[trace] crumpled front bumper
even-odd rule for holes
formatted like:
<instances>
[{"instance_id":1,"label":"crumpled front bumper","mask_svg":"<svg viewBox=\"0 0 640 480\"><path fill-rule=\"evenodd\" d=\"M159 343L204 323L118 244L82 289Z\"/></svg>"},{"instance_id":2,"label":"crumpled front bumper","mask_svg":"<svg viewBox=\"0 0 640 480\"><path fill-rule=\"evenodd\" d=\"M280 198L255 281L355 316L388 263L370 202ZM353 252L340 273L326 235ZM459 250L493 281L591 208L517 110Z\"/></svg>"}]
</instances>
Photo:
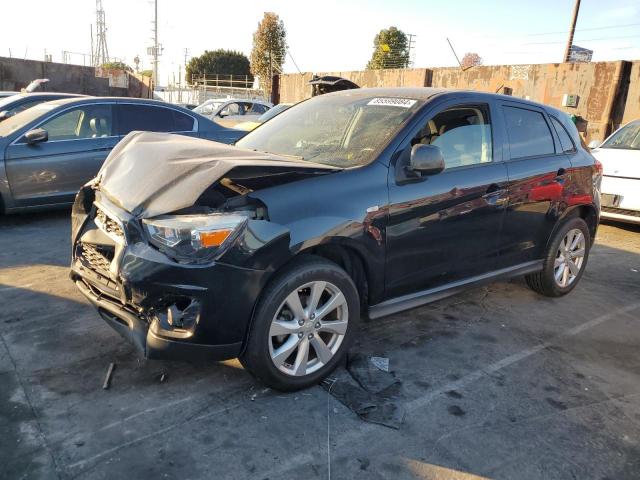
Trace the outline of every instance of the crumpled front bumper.
<instances>
[{"instance_id":1,"label":"crumpled front bumper","mask_svg":"<svg viewBox=\"0 0 640 480\"><path fill-rule=\"evenodd\" d=\"M121 241L94 221L97 207L93 206L84 218L76 212L70 277L80 291L97 309L103 319L148 358L189 360L196 359L219 360L237 357L241 352L255 303L269 275L267 271L215 262L205 265L188 265L175 262L137 237L123 211L115 215L127 236ZM110 255L103 252L116 251Z\"/></svg>"}]
</instances>

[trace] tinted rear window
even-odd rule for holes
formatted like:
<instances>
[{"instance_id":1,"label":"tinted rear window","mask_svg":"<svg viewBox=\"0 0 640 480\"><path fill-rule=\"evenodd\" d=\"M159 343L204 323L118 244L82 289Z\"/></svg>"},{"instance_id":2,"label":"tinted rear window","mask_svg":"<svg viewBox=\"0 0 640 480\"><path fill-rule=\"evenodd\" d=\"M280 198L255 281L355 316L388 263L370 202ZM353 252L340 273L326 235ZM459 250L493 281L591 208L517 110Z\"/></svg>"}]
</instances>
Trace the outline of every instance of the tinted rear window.
<instances>
[{"instance_id":1,"label":"tinted rear window","mask_svg":"<svg viewBox=\"0 0 640 480\"><path fill-rule=\"evenodd\" d=\"M174 132L189 131L193 130L193 118L175 110L166 108L146 105L124 104L118 106L119 113L118 124L119 135L125 135L132 131Z\"/></svg>"},{"instance_id":2,"label":"tinted rear window","mask_svg":"<svg viewBox=\"0 0 640 480\"><path fill-rule=\"evenodd\" d=\"M192 131L194 126L194 119L190 116L180 112L173 110L174 124L174 131L179 132L188 131Z\"/></svg>"},{"instance_id":3,"label":"tinted rear window","mask_svg":"<svg viewBox=\"0 0 640 480\"><path fill-rule=\"evenodd\" d=\"M540 112L514 107L503 107L510 146L510 155L512 159L553 154L555 153L554 143L552 135L548 125L544 117Z\"/></svg>"}]
</instances>

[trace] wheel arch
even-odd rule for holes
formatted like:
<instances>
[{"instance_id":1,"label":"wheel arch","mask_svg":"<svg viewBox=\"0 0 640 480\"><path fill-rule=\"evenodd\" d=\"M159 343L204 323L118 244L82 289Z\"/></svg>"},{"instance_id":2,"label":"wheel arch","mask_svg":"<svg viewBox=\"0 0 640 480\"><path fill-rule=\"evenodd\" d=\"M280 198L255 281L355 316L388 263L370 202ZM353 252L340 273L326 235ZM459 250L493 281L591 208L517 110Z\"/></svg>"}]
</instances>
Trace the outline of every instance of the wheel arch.
<instances>
[{"instance_id":1,"label":"wheel arch","mask_svg":"<svg viewBox=\"0 0 640 480\"><path fill-rule=\"evenodd\" d=\"M598 211L594 205L588 204L580 204L582 205L577 205L567 208L557 221L547 241L547 248L559 228L563 223L572 218L582 218L587 225L590 235L590 245L592 246L595 240L599 219Z\"/></svg>"}]
</instances>

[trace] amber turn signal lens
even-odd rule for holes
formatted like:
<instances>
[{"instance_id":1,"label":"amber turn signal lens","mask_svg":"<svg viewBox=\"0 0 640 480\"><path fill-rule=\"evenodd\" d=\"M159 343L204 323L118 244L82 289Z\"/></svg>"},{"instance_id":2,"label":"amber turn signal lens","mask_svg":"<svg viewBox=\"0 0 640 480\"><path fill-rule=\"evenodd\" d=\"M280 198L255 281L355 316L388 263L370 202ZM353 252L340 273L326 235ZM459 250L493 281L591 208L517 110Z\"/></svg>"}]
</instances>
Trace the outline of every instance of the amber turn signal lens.
<instances>
[{"instance_id":1,"label":"amber turn signal lens","mask_svg":"<svg viewBox=\"0 0 640 480\"><path fill-rule=\"evenodd\" d=\"M200 242L203 247L217 247L221 245L229 236L234 230L215 230L217 231L203 232L199 232L200 238Z\"/></svg>"}]
</instances>

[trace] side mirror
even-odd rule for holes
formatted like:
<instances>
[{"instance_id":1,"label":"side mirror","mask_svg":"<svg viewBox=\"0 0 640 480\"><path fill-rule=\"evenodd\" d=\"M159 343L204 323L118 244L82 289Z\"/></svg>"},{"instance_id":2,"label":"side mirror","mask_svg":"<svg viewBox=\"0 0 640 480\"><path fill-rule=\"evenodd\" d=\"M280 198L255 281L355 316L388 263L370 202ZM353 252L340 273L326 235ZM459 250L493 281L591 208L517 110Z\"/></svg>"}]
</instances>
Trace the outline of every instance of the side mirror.
<instances>
[{"instance_id":1,"label":"side mirror","mask_svg":"<svg viewBox=\"0 0 640 480\"><path fill-rule=\"evenodd\" d=\"M33 130L28 131L24 136L26 143L31 145L48 141L48 133L46 130L38 128Z\"/></svg>"},{"instance_id":2,"label":"side mirror","mask_svg":"<svg viewBox=\"0 0 640 480\"><path fill-rule=\"evenodd\" d=\"M597 140L592 140L588 145L589 148L591 149L595 149L599 147L600 147L601 144L602 143Z\"/></svg>"},{"instance_id":3,"label":"side mirror","mask_svg":"<svg viewBox=\"0 0 640 480\"><path fill-rule=\"evenodd\" d=\"M417 144L412 147L408 169L409 170L422 176L429 176L441 173L445 168L444 159L440 148L434 145Z\"/></svg>"},{"instance_id":4,"label":"side mirror","mask_svg":"<svg viewBox=\"0 0 640 480\"><path fill-rule=\"evenodd\" d=\"M2 121L10 117L11 116L9 111L5 110L0 112L0 121Z\"/></svg>"}]
</instances>

